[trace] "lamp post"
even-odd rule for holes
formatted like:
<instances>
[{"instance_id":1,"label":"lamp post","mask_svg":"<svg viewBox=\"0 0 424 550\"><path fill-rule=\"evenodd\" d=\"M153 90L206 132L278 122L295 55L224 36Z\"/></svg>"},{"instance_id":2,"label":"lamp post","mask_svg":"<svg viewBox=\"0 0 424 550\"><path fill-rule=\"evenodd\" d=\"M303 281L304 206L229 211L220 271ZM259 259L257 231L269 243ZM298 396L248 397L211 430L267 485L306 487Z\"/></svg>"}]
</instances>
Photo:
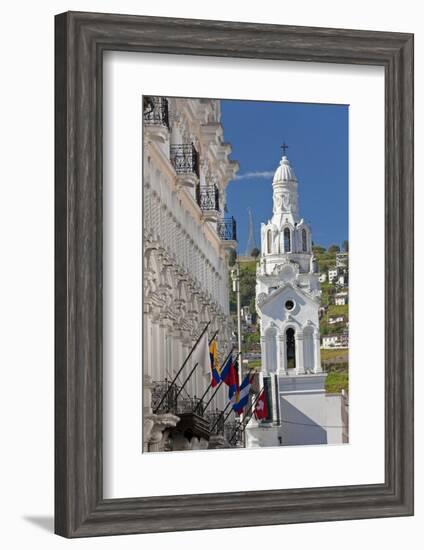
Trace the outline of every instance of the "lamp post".
<instances>
[{"instance_id":1,"label":"lamp post","mask_svg":"<svg viewBox=\"0 0 424 550\"><path fill-rule=\"evenodd\" d=\"M241 323L241 316L240 293L240 268L238 260L235 267L231 271L231 277L233 285L233 290L236 294L237 304L237 322L238 344L238 353L239 367L238 371L239 381L240 386L242 382L242 354Z\"/></svg>"}]
</instances>

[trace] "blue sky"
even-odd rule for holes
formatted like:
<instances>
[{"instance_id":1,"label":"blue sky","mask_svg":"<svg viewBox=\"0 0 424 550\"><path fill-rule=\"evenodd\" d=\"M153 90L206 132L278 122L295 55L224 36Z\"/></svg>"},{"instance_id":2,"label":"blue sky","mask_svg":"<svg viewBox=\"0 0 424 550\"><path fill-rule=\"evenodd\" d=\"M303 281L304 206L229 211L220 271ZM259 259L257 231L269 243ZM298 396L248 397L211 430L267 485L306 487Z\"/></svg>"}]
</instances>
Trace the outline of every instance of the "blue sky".
<instances>
[{"instance_id":1,"label":"blue sky","mask_svg":"<svg viewBox=\"0 0 424 550\"><path fill-rule=\"evenodd\" d=\"M231 143L233 149L231 157L241 163L237 179L229 183L227 190L228 215L236 217L239 248L239 254L244 254L248 236L248 207L252 209L256 243L260 249L260 224L267 221L272 215L272 178L281 158L282 152L280 146L284 141L289 147L286 153L297 175L298 183L300 215L312 226L313 242L327 247L331 244L341 245L348 236L348 105L309 104L222 100L221 105L225 141Z\"/></svg>"}]
</instances>

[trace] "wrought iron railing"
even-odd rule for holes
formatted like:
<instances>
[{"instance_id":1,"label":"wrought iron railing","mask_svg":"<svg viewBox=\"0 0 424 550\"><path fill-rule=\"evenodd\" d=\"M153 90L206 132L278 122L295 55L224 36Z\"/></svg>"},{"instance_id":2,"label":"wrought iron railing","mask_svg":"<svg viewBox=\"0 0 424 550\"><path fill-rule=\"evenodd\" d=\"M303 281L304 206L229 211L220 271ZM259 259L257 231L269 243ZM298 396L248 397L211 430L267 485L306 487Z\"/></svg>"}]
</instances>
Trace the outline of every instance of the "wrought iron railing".
<instances>
[{"instance_id":1,"label":"wrought iron railing","mask_svg":"<svg viewBox=\"0 0 424 550\"><path fill-rule=\"evenodd\" d=\"M218 435L223 435L225 426L225 415L220 411L216 411L214 412L208 412L206 416L209 423L209 429L213 434Z\"/></svg>"},{"instance_id":2,"label":"wrought iron railing","mask_svg":"<svg viewBox=\"0 0 424 550\"><path fill-rule=\"evenodd\" d=\"M194 398L187 396L182 397L180 396L177 401L176 414L196 413L199 416L203 416L203 408L200 406L198 406L199 402L199 399L195 397Z\"/></svg>"},{"instance_id":3,"label":"wrought iron railing","mask_svg":"<svg viewBox=\"0 0 424 550\"><path fill-rule=\"evenodd\" d=\"M199 178L199 156L197 151L193 144L184 144L180 145L171 145L170 150L171 161L177 174L195 174Z\"/></svg>"},{"instance_id":4,"label":"wrought iron railing","mask_svg":"<svg viewBox=\"0 0 424 550\"><path fill-rule=\"evenodd\" d=\"M196 199L198 204L202 211L219 211L219 190L217 186L213 185L204 186L196 185Z\"/></svg>"},{"instance_id":5,"label":"wrought iron railing","mask_svg":"<svg viewBox=\"0 0 424 550\"><path fill-rule=\"evenodd\" d=\"M225 438L231 446L240 446L243 442L243 427L240 427L240 422L237 420L230 422L226 422L225 425L224 432Z\"/></svg>"},{"instance_id":6,"label":"wrought iron railing","mask_svg":"<svg viewBox=\"0 0 424 550\"><path fill-rule=\"evenodd\" d=\"M145 96L143 104L143 114L145 125L166 126L169 130L169 118L168 99L161 97Z\"/></svg>"},{"instance_id":7,"label":"wrought iron railing","mask_svg":"<svg viewBox=\"0 0 424 550\"><path fill-rule=\"evenodd\" d=\"M175 413L177 409L177 396L180 388L176 385L172 386L170 381L167 380L153 383L151 398L151 408L159 414L162 414L168 412ZM160 407L158 407L160 403Z\"/></svg>"},{"instance_id":8,"label":"wrought iron railing","mask_svg":"<svg viewBox=\"0 0 424 550\"><path fill-rule=\"evenodd\" d=\"M198 397L191 397L178 385L172 385L169 380L153 382L151 401L151 407L157 414L170 413L176 414L193 413L195 412L198 416L203 416L203 407Z\"/></svg>"},{"instance_id":9,"label":"wrought iron railing","mask_svg":"<svg viewBox=\"0 0 424 550\"><path fill-rule=\"evenodd\" d=\"M230 218L223 218L217 222L217 232L221 240L228 240L235 241L237 240L236 227L236 220L232 217Z\"/></svg>"}]
</instances>

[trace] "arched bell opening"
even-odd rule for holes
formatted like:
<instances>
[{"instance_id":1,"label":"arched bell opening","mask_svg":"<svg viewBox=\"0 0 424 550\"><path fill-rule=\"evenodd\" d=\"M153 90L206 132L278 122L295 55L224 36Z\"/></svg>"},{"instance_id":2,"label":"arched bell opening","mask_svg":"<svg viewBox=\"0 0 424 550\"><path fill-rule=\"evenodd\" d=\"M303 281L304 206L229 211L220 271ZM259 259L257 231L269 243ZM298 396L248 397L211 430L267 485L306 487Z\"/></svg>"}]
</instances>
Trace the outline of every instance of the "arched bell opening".
<instances>
[{"instance_id":1,"label":"arched bell opening","mask_svg":"<svg viewBox=\"0 0 424 550\"><path fill-rule=\"evenodd\" d=\"M287 226L284 230L283 234L284 238L284 252L291 252L291 233L289 228Z\"/></svg>"},{"instance_id":2,"label":"arched bell opening","mask_svg":"<svg viewBox=\"0 0 424 550\"><path fill-rule=\"evenodd\" d=\"M295 332L293 328L288 328L286 331L286 349L287 369L296 369L296 362L295 339Z\"/></svg>"},{"instance_id":3,"label":"arched bell opening","mask_svg":"<svg viewBox=\"0 0 424 550\"><path fill-rule=\"evenodd\" d=\"M267 253L270 254L272 253L272 233L271 229L268 229L267 234Z\"/></svg>"},{"instance_id":4,"label":"arched bell opening","mask_svg":"<svg viewBox=\"0 0 424 550\"><path fill-rule=\"evenodd\" d=\"M307 234L305 229L303 227L302 232L302 252L306 252L305 253L308 251L307 240Z\"/></svg>"}]
</instances>

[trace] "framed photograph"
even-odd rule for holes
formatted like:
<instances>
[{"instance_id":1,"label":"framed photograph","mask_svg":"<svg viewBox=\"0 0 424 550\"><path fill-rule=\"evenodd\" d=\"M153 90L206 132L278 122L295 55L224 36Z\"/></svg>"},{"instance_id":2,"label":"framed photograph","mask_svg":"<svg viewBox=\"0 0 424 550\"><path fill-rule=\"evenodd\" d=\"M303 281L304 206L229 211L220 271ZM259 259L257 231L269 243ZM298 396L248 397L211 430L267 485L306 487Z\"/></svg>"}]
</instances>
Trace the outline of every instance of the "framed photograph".
<instances>
[{"instance_id":1,"label":"framed photograph","mask_svg":"<svg viewBox=\"0 0 424 550\"><path fill-rule=\"evenodd\" d=\"M69 12L56 16L55 165L56 294L55 387L55 531L64 537L78 537L413 515L413 34Z\"/></svg>"}]
</instances>

